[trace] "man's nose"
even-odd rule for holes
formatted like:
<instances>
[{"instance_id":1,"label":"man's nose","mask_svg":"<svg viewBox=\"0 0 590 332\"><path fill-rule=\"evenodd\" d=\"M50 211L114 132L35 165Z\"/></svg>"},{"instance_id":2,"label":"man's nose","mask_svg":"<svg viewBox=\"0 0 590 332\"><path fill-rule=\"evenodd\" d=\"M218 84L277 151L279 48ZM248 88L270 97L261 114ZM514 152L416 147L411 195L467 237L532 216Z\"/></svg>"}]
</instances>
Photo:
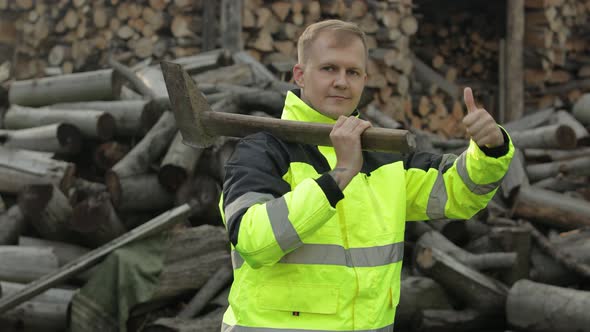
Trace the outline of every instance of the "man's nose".
<instances>
[{"instance_id":1,"label":"man's nose","mask_svg":"<svg viewBox=\"0 0 590 332\"><path fill-rule=\"evenodd\" d=\"M348 82L345 69L343 70L338 72L337 77L336 77L334 82L334 86L338 88L347 88L348 86Z\"/></svg>"}]
</instances>

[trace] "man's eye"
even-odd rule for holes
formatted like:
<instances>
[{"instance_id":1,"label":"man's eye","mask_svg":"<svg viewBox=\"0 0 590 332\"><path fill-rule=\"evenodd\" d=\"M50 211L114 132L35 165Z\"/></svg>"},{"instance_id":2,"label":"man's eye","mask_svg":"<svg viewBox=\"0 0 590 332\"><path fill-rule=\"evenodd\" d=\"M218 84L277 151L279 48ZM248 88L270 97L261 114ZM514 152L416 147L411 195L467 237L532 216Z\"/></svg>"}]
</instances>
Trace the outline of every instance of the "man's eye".
<instances>
[{"instance_id":1,"label":"man's eye","mask_svg":"<svg viewBox=\"0 0 590 332\"><path fill-rule=\"evenodd\" d=\"M351 70L350 72L349 70L349 75L353 75L356 76L360 75L358 71Z\"/></svg>"},{"instance_id":2,"label":"man's eye","mask_svg":"<svg viewBox=\"0 0 590 332\"><path fill-rule=\"evenodd\" d=\"M326 66L326 67L321 68L326 71L333 71L334 69L334 68L330 66Z\"/></svg>"}]
</instances>

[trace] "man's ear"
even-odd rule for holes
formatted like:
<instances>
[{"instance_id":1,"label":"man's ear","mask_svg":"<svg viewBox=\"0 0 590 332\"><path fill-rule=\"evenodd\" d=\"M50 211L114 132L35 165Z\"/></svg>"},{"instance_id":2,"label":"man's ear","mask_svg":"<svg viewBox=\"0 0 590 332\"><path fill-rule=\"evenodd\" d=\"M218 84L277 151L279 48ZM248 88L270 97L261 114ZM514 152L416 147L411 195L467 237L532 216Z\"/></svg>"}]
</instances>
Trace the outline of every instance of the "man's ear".
<instances>
[{"instance_id":1,"label":"man's ear","mask_svg":"<svg viewBox=\"0 0 590 332\"><path fill-rule=\"evenodd\" d=\"M296 84L301 88L305 87L304 86L304 77L303 72L304 74L304 68L302 64L298 63L293 67L293 78Z\"/></svg>"}]
</instances>

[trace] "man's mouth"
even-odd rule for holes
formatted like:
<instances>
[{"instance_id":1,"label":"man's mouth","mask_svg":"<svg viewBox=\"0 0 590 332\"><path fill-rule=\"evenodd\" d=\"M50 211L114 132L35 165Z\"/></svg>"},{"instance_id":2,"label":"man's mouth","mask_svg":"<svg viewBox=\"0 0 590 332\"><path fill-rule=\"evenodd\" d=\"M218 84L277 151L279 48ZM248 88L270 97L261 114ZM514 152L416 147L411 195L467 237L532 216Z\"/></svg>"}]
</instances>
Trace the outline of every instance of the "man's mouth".
<instances>
[{"instance_id":1,"label":"man's mouth","mask_svg":"<svg viewBox=\"0 0 590 332\"><path fill-rule=\"evenodd\" d=\"M345 100L350 99L350 98L342 96L329 96L329 98L332 98L340 100Z\"/></svg>"}]
</instances>

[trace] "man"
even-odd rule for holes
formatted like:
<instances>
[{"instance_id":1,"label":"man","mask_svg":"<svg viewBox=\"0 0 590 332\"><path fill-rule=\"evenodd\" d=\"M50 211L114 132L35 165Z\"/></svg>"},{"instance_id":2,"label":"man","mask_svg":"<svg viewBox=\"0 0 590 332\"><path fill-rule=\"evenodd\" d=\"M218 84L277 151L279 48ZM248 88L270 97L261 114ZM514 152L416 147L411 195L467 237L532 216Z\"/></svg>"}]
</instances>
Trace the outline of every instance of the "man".
<instances>
[{"instance_id":1,"label":"man","mask_svg":"<svg viewBox=\"0 0 590 332\"><path fill-rule=\"evenodd\" d=\"M464 92L469 113L463 121L472 140L468 149L460 157L422 153L405 155L363 152L359 137L371 124L356 117L356 108L366 81L367 50L363 33L355 24L331 20L310 25L298 40L298 62L293 71L295 81L301 89L287 93L282 119L335 124L330 136L334 147L316 146L283 142L267 133L259 133L245 138L238 144L232 157L227 163L222 202L224 218L232 246L234 281L229 298L230 306L224 316L222 331L243 332L266 331L392 331L396 307L399 297L405 220L421 220L447 217L467 219L486 206L508 168L514 150L507 135L485 110L476 108L470 88Z\"/></svg>"}]
</instances>

